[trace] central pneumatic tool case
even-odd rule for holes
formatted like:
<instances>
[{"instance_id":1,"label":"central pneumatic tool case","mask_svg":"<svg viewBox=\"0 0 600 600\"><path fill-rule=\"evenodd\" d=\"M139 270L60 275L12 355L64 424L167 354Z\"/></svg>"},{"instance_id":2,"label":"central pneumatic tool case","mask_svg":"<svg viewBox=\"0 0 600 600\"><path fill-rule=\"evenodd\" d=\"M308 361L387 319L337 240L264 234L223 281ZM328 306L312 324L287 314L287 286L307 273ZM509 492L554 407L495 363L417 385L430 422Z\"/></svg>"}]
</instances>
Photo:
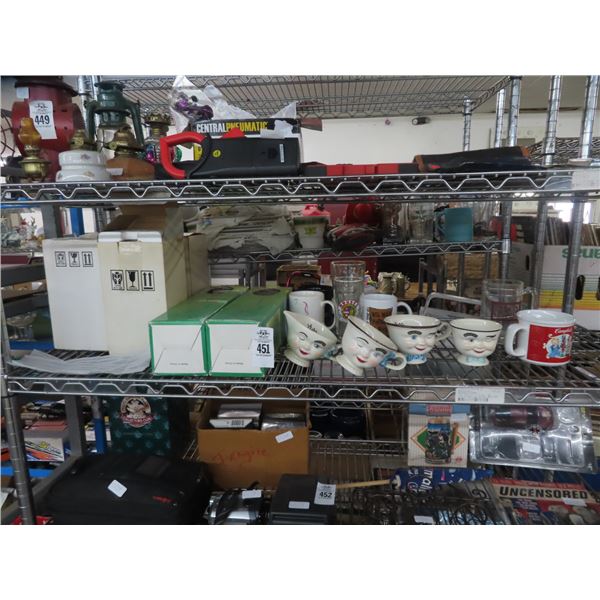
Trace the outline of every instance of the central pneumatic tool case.
<instances>
[{"instance_id":1,"label":"central pneumatic tool case","mask_svg":"<svg viewBox=\"0 0 600 600\"><path fill-rule=\"evenodd\" d=\"M89 455L77 461L71 471L51 488L46 499L46 511L54 517L55 524L200 524L209 501L212 487L205 464L146 455L109 453L101 455Z\"/></svg>"},{"instance_id":2,"label":"central pneumatic tool case","mask_svg":"<svg viewBox=\"0 0 600 600\"><path fill-rule=\"evenodd\" d=\"M220 138L215 139L203 134L192 132L185 132L160 139L162 169L157 170L157 177L180 179L202 179L214 177L252 177L275 176L297 176L300 171L300 146L298 138L268 138L246 137L233 131ZM187 143L200 144L201 154L198 160L180 162L172 165L170 147Z\"/></svg>"}]
</instances>

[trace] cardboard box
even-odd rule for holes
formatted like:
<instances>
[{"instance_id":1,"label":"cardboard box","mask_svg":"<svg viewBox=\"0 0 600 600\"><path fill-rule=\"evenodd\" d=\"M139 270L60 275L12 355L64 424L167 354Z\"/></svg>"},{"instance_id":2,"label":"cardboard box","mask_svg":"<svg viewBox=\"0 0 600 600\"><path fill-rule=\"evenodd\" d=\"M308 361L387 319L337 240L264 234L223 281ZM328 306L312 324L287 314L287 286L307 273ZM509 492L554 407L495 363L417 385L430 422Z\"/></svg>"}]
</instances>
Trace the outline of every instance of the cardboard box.
<instances>
[{"instance_id":1,"label":"cardboard box","mask_svg":"<svg viewBox=\"0 0 600 600\"><path fill-rule=\"evenodd\" d=\"M580 255L574 314L577 324L592 330L600 330L600 247L590 246L582 246ZM542 289L539 301L539 307L562 311L563 293L568 250L568 246L546 245L544 252L544 257L542 279ZM530 280L532 267L531 258L533 244L512 243L509 261L509 274L511 278L518 279L528 285Z\"/></svg>"},{"instance_id":2,"label":"cardboard box","mask_svg":"<svg viewBox=\"0 0 600 600\"><path fill-rule=\"evenodd\" d=\"M110 223L106 231L100 233L98 247L102 293L105 309L105 317L108 349L111 354L122 355L149 352L148 322L185 299L188 292L188 280L186 274L185 250L181 214L176 210L159 207L143 207L150 209L147 214L123 214Z\"/></svg>"},{"instance_id":3,"label":"cardboard box","mask_svg":"<svg viewBox=\"0 0 600 600\"><path fill-rule=\"evenodd\" d=\"M235 487L246 487L257 480L263 488L274 489L283 473L307 474L309 469L309 434L308 403L270 401L263 404L263 411L273 412L300 411L306 414L306 427L285 430L273 429L263 431L253 430L211 429L208 419L216 417L219 407L226 403L208 400L203 407L197 432L198 442L198 460L207 463L216 485L224 489Z\"/></svg>"},{"instance_id":4,"label":"cardboard box","mask_svg":"<svg viewBox=\"0 0 600 600\"><path fill-rule=\"evenodd\" d=\"M105 324L105 315L100 273L97 234L89 234L76 238L43 239L43 252L54 345L58 349L107 351L108 347Z\"/></svg>"},{"instance_id":5,"label":"cardboard box","mask_svg":"<svg viewBox=\"0 0 600 600\"><path fill-rule=\"evenodd\" d=\"M184 244L186 263L186 275L188 286L188 296L192 296L210 286L210 271L208 263L208 236L201 234L186 234L184 238Z\"/></svg>"},{"instance_id":6,"label":"cardboard box","mask_svg":"<svg viewBox=\"0 0 600 600\"><path fill-rule=\"evenodd\" d=\"M284 329L283 310L285 310L289 288L255 288L229 303L206 321L207 342L206 350L210 366L211 375L228 377L263 376L268 370L254 365L252 349L252 341L256 334L257 327L273 328L274 352L279 349L284 339Z\"/></svg>"},{"instance_id":7,"label":"cardboard box","mask_svg":"<svg viewBox=\"0 0 600 600\"><path fill-rule=\"evenodd\" d=\"M413 404L409 405L408 444L408 466L447 467L463 467L467 466L468 450L469 416L470 405L464 405L438 404Z\"/></svg>"},{"instance_id":8,"label":"cardboard box","mask_svg":"<svg viewBox=\"0 0 600 600\"><path fill-rule=\"evenodd\" d=\"M170 309L149 323L150 344L152 359L152 367L155 374L166 375L182 374L189 375L204 375L208 373L210 365L206 356L206 333L204 324L207 319L242 294L246 292L246 288L222 286L208 289L195 295Z\"/></svg>"},{"instance_id":9,"label":"cardboard box","mask_svg":"<svg viewBox=\"0 0 600 600\"><path fill-rule=\"evenodd\" d=\"M35 423L30 427L24 430L24 436L26 453L28 461L41 462L61 462L65 460L65 448L68 437L67 427L64 421L54 422L50 422L41 421Z\"/></svg>"}]
</instances>

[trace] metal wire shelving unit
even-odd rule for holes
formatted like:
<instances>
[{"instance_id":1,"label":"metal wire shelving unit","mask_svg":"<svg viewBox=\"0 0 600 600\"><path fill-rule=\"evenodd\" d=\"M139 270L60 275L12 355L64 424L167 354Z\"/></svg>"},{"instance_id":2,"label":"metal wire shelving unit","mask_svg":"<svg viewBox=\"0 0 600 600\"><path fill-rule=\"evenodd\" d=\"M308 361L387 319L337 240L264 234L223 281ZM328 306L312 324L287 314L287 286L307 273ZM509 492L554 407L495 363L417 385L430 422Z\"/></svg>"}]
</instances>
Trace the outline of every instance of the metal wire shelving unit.
<instances>
[{"instance_id":1,"label":"metal wire shelving unit","mask_svg":"<svg viewBox=\"0 0 600 600\"><path fill-rule=\"evenodd\" d=\"M503 243L499 240L482 240L471 242L440 242L421 244L396 244L370 245L361 250L351 252L334 250L327 248L319 250L291 249L275 254L268 251L244 252L228 252L214 251L209 254L209 260L212 265L225 264L234 264L239 262L266 263L276 263L300 259L305 260L312 260L336 258L351 254L356 258L384 258L404 256L421 256L454 253L480 253L501 252Z\"/></svg>"},{"instance_id":2,"label":"metal wire shelving unit","mask_svg":"<svg viewBox=\"0 0 600 600\"><path fill-rule=\"evenodd\" d=\"M143 373L127 376L102 375L81 377L40 373L24 368L12 369L8 376L8 391L14 394L57 394L66 396L89 395L124 396L131 395L168 398L243 399L268 401L279 400L309 400L314 406L360 408L368 401L373 409L387 409L400 403L415 402L456 402L457 388L470 387L503 388L505 404L526 403L540 405L564 403L584 406L600 404L600 373L598 369L597 354L600 347L600 335L584 331L579 333L575 342L574 361L558 369L526 364L497 350L487 367L465 367L454 359L455 351L449 342L444 342L433 350L424 365L410 365L400 373L380 368L366 370L363 377L350 376L337 363L327 360L314 361L311 368L305 369L281 358L264 378L168 377L154 376L149 369ZM93 356L98 353L55 351L56 355L64 359Z\"/></svg>"},{"instance_id":3,"label":"metal wire shelving unit","mask_svg":"<svg viewBox=\"0 0 600 600\"><path fill-rule=\"evenodd\" d=\"M557 170L444 174L386 175L329 177L250 178L231 179L119 182L10 184L2 186L2 201L14 207L17 203L26 207L47 205L94 206L128 204L176 203L184 205L213 205L247 203L267 204L294 203L304 204L307 200L346 203L376 197L378 202L418 201L429 202L449 199L467 201L507 199L514 201L530 201L537 198L551 198L571 195L576 192L599 196L598 186L574 181L575 169Z\"/></svg>"},{"instance_id":4,"label":"metal wire shelving unit","mask_svg":"<svg viewBox=\"0 0 600 600\"><path fill-rule=\"evenodd\" d=\"M297 110L300 117L339 118L406 116L419 116L435 114L454 114L462 112L465 98L470 98L475 109L508 85L510 78L505 76L260 76L253 75L206 76L187 76L197 88L210 84L215 85L223 94L229 103L261 117L269 117L291 102L297 102ZM175 78L171 76L153 77L120 76L110 78L118 80L125 85L125 96L149 109L168 109L168 100Z\"/></svg>"},{"instance_id":5,"label":"metal wire shelving unit","mask_svg":"<svg viewBox=\"0 0 600 600\"><path fill-rule=\"evenodd\" d=\"M172 378L155 376L148 371L130 376L95 375L86 377L48 374L3 364L2 396L19 505L24 523L35 523L34 502L56 478L65 473L77 456L85 452L81 413L81 395L112 396L137 395L166 398L275 399L310 401L313 406L369 409L374 414L385 414L411 402L456 402L459 388L503 388L506 404L568 404L588 406L600 405L599 335L579 330L574 346L574 360L567 366L554 369L530 365L496 351L489 366L471 370L454 361L452 348L444 342L424 365L407 367L401 374L372 369L362 377L351 377L331 361L317 361L309 371L280 359L264 379ZM45 221L49 217L48 232L60 231L52 221L60 207L111 207L128 204L222 205L242 203L267 204L304 204L307 200L346 203L375 199L379 202L501 201L503 208L502 240L455 245L436 244L371 246L357 256L400 256L459 253L459 271L464 268L465 252L501 252L501 277L507 276L512 202L538 200L540 205L561 197L574 201L574 230L570 240L565 297L567 311L572 311L585 201L600 196L600 184L593 178L579 177L580 173L592 174L592 169L551 169L551 144L545 143L543 171L343 177L308 177L132 182L102 182L91 184L14 184L1 186L3 207L41 207ZM329 118L459 113L464 115L463 149L468 151L472 111L497 93L497 108L494 146L502 145L505 89L510 87L507 144L516 144L520 91L520 77L229 77L190 78L195 84L215 83L229 101L262 117L274 113L290 100L298 100L299 116ZM65 397L72 457L50 477L33 489L28 476L18 402L32 395L57 395ZM397 462L405 455L405 440L400 436L392 440L319 440L313 444L313 456L327 460L342 456L366 468L375 456ZM125 94L149 108L164 105L174 78L120 78L126 85ZM589 76L579 158L588 158L599 77ZM274 255L222 255L217 261L271 262L296 257L296 251ZM543 235L538 232L536 250L543 253ZM556 118L556 103L550 97L549 114ZM65 359L90 353L56 353ZM548 126L549 139L556 134ZM3 341L8 340L3 322Z\"/></svg>"}]
</instances>

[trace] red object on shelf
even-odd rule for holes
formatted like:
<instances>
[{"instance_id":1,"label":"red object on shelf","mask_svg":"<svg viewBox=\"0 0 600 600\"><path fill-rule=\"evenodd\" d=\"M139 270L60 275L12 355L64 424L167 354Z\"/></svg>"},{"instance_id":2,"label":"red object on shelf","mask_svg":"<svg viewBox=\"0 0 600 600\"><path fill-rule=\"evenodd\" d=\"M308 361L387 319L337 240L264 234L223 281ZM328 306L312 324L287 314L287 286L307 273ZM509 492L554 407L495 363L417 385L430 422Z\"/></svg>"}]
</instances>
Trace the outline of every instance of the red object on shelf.
<instances>
[{"instance_id":1,"label":"red object on shelf","mask_svg":"<svg viewBox=\"0 0 600 600\"><path fill-rule=\"evenodd\" d=\"M47 525L51 523L52 521L52 517L44 516L36 516L36 525ZM14 525L23 525L22 518L20 515L16 517L12 523Z\"/></svg>"},{"instance_id":2,"label":"red object on shelf","mask_svg":"<svg viewBox=\"0 0 600 600\"><path fill-rule=\"evenodd\" d=\"M76 91L59 77L53 76L32 76L28 77L18 77L14 87L27 89L27 97L15 101L12 106L12 132L17 146L23 156L25 156L24 148L18 138L21 118L30 117L30 104L36 101L52 101L53 117L56 134L56 139L41 139L42 156L51 162L48 174L48 179L53 180L56 173L60 167L58 160L59 153L69 150L69 143L76 129L84 129L84 123L79 106L73 103L72 98L77 95Z\"/></svg>"},{"instance_id":3,"label":"red object on shelf","mask_svg":"<svg viewBox=\"0 0 600 600\"><path fill-rule=\"evenodd\" d=\"M340 164L328 165L316 162L312 162L303 164L303 174L307 176L349 176L411 174L419 173L418 165L415 163L385 163L363 164Z\"/></svg>"},{"instance_id":4,"label":"red object on shelf","mask_svg":"<svg viewBox=\"0 0 600 600\"><path fill-rule=\"evenodd\" d=\"M496 233L498 239L502 239L502 218L496 216L491 219L490 224L492 231ZM511 223L511 227L510 234L511 241L517 241L517 226L515 223Z\"/></svg>"}]
</instances>

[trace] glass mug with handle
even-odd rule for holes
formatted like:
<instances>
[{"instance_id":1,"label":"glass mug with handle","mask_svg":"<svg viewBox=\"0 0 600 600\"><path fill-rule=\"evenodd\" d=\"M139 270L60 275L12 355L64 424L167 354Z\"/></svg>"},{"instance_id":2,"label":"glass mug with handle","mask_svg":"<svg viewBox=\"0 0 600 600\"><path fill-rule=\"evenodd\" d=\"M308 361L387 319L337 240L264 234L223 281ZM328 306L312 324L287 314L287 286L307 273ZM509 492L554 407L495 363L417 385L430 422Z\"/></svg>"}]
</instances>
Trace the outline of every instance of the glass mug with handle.
<instances>
[{"instance_id":1,"label":"glass mug with handle","mask_svg":"<svg viewBox=\"0 0 600 600\"><path fill-rule=\"evenodd\" d=\"M535 302L536 293L534 289L530 287L524 287L524 283L518 280L504 279L484 279L482 288L481 307L480 316L485 319L490 319L501 323L504 326L518 321L517 313L522 310L523 298L525 294L530 294L530 303L532 306Z\"/></svg>"},{"instance_id":2,"label":"glass mug with handle","mask_svg":"<svg viewBox=\"0 0 600 600\"><path fill-rule=\"evenodd\" d=\"M302 290L291 292L288 297L289 311L307 316L321 323L325 324L325 306L329 305L335 313L335 305L330 301L325 299L324 293L316 290ZM332 322L326 326L331 329L335 324L335 315Z\"/></svg>"}]
</instances>

